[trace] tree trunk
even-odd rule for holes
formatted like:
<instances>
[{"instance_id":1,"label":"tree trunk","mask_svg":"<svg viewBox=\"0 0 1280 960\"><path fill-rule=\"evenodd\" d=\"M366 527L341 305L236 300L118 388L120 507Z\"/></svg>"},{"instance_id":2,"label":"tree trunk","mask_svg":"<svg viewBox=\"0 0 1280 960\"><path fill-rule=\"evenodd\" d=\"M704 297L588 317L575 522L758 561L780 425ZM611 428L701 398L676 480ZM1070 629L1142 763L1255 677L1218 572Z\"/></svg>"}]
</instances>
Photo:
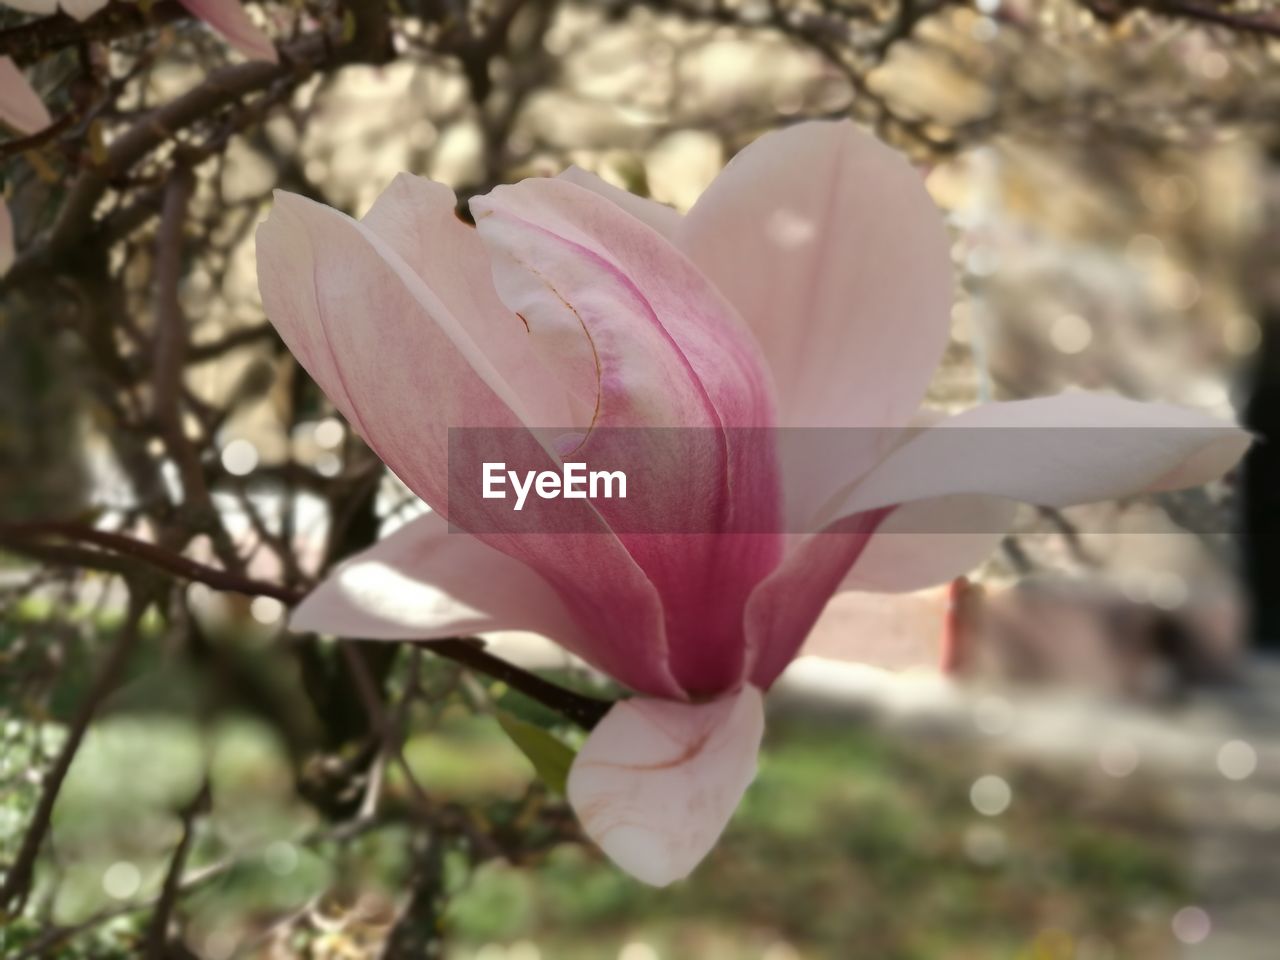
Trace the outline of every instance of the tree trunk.
<instances>
[{"instance_id":1,"label":"tree trunk","mask_svg":"<svg viewBox=\"0 0 1280 960\"><path fill-rule=\"evenodd\" d=\"M1259 648L1280 653L1280 275L1276 271L1275 254L1280 248L1280 142L1269 150L1269 164L1263 185L1261 234L1256 245L1257 259L1250 281L1256 318L1260 326L1260 340L1250 377L1249 396L1244 411L1245 425L1262 438L1249 452L1242 467L1243 501L1242 525L1246 583L1251 609L1251 634Z\"/></svg>"}]
</instances>

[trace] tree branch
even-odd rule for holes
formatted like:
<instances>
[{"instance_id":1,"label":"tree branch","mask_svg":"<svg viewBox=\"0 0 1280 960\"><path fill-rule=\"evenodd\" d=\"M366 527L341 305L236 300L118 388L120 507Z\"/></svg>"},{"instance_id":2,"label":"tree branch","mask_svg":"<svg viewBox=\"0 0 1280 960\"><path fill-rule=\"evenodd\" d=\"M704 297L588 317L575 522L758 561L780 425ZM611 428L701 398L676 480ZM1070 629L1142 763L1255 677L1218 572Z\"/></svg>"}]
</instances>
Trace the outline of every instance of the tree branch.
<instances>
[{"instance_id":1,"label":"tree branch","mask_svg":"<svg viewBox=\"0 0 1280 960\"><path fill-rule=\"evenodd\" d=\"M1081 0L1083 6L1104 22L1114 23L1142 9L1161 16L1226 28L1232 31L1270 37L1280 37L1280 19L1273 10L1246 11L1232 8L1231 3L1213 4L1189 0L1106 0Z\"/></svg>"},{"instance_id":2,"label":"tree branch","mask_svg":"<svg viewBox=\"0 0 1280 960\"><path fill-rule=\"evenodd\" d=\"M507 684L511 688L540 703L586 730L593 730L613 706L611 701L576 693L528 672L486 652L480 639L454 639L418 641L415 645Z\"/></svg>"},{"instance_id":3,"label":"tree branch","mask_svg":"<svg viewBox=\"0 0 1280 960\"><path fill-rule=\"evenodd\" d=\"M104 162L84 170L71 184L55 221L48 234L15 262L3 282L8 287L18 285L51 268L60 258L72 252L93 232L93 214L112 182L155 149L186 128L250 94L265 90L282 79L296 85L320 69L332 69L351 63L383 63L393 56L385 4L378 0L368 0L352 6L357 31L349 43L324 32L312 33L281 47L279 64L257 61L233 65L211 73L202 84L145 116L112 142Z\"/></svg>"},{"instance_id":4,"label":"tree branch","mask_svg":"<svg viewBox=\"0 0 1280 960\"><path fill-rule=\"evenodd\" d=\"M120 534L70 523L49 522L0 523L0 543L14 543L17 549L46 538L91 544L133 559L179 578L199 582L218 590L272 597L291 607L301 601L303 593L278 585L227 572L170 552L158 546ZM481 640L452 638L415 642L422 648L500 681L552 710L586 730L592 730L612 706L612 702L571 691L485 652Z\"/></svg>"},{"instance_id":5,"label":"tree branch","mask_svg":"<svg viewBox=\"0 0 1280 960\"><path fill-rule=\"evenodd\" d=\"M171 856L162 889L151 918L146 941L145 956L148 960L166 960L169 955L169 929L173 912L183 888L183 874L194 838L196 818L208 808L211 796L211 784L207 775L196 794L181 812L182 834Z\"/></svg>"},{"instance_id":6,"label":"tree branch","mask_svg":"<svg viewBox=\"0 0 1280 960\"><path fill-rule=\"evenodd\" d=\"M91 722L103 701L115 690L139 640L141 620L150 603L137 586L130 584L128 606L124 620L94 678L69 727L67 737L53 765L44 776L42 793L15 859L8 869L0 893L0 910L6 910L11 914L19 912L29 893L36 860L51 823L53 809L63 783Z\"/></svg>"},{"instance_id":7,"label":"tree branch","mask_svg":"<svg viewBox=\"0 0 1280 960\"><path fill-rule=\"evenodd\" d=\"M289 605L295 604L302 598L299 593L285 587L231 573L173 553L161 547L125 535L67 522L45 521L0 523L0 543L11 542L19 549L34 541L52 539L91 544L114 553L138 560L152 568L169 573L178 578L199 582L218 590L271 597Z\"/></svg>"},{"instance_id":8,"label":"tree branch","mask_svg":"<svg viewBox=\"0 0 1280 960\"><path fill-rule=\"evenodd\" d=\"M92 42L107 42L191 17L190 13L176 0L160 0L146 9L141 4L125 3L111 3L89 19L82 22L60 13L0 30L0 56L10 56L19 64L29 63L51 52Z\"/></svg>"}]
</instances>

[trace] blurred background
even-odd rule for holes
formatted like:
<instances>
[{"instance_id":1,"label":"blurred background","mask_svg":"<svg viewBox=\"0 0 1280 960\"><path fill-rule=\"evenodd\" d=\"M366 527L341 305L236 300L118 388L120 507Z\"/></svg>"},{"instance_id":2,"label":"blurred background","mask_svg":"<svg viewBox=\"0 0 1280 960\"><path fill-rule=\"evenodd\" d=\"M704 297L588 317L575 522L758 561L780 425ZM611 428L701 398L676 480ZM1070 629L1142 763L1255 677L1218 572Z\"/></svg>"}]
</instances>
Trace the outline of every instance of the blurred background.
<instances>
[{"instance_id":1,"label":"blurred background","mask_svg":"<svg viewBox=\"0 0 1280 960\"><path fill-rule=\"evenodd\" d=\"M281 64L245 63L173 0L110 4L85 22L0 9L0 47L36 85L54 125L0 141L0 170L17 243L0 309L0 957L77 958L427 958L462 960L702 960L1275 958L1280 933L1280 461L1280 311L1280 11L1268 0L579 0L295 0L247 7L282 48ZM252 232L282 188L360 215L400 170L431 176L468 195L576 163L625 188L686 210L734 152L766 130L807 117L851 117L917 161L953 229L957 292L950 350L929 398L946 409L1082 386L1179 403L1245 421L1264 438L1238 473L1207 489L1062 513L1033 510L959 596L965 625L950 679L940 678L945 592L879 600L849 595L773 696L761 775L718 848L689 882L658 892L628 881L579 840L551 768L583 734L508 684L422 649L293 636L283 630L286 605L328 568L417 510L275 338L257 296ZM502 637L492 649L585 694L616 695L588 672L527 637Z\"/></svg>"}]
</instances>

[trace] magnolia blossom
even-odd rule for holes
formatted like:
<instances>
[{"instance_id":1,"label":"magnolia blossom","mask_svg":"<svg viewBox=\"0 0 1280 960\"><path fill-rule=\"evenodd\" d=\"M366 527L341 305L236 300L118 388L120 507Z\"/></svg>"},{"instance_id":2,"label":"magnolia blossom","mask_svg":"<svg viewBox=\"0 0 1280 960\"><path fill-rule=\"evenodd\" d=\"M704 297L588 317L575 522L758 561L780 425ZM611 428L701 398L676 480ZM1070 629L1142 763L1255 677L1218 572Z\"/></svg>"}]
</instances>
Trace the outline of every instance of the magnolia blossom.
<instances>
[{"instance_id":1,"label":"magnolia blossom","mask_svg":"<svg viewBox=\"0 0 1280 960\"><path fill-rule=\"evenodd\" d=\"M34 133L49 125L52 121L42 102L10 57L4 56L0 58L0 123L21 134ZM0 196L0 276L6 274L15 260L15 242L12 216L4 199Z\"/></svg>"},{"instance_id":2,"label":"magnolia blossom","mask_svg":"<svg viewBox=\"0 0 1280 960\"><path fill-rule=\"evenodd\" d=\"M275 48L269 37L251 21L238 0L178 0L195 17L202 20L219 33L236 49L251 59L258 59L276 62L278 58ZM110 0L0 0L5 5L24 12L42 15L51 15L60 10L77 20L85 20L106 6Z\"/></svg>"},{"instance_id":3,"label":"magnolia blossom","mask_svg":"<svg viewBox=\"0 0 1280 960\"><path fill-rule=\"evenodd\" d=\"M269 37L250 20L238 0L179 0L193 15L203 20L220 33L237 49L250 58L276 62L279 56ZM34 134L51 125L53 121L42 100L10 57L0 55L0 123L20 134ZM12 225L6 207L0 227L0 274L7 270L13 259ZM61 10L82 21L105 6L108 0L62 0ZM25 12L50 15L58 11L59 0L0 0L6 5Z\"/></svg>"},{"instance_id":4,"label":"magnolia blossom","mask_svg":"<svg viewBox=\"0 0 1280 960\"><path fill-rule=\"evenodd\" d=\"M20 134L32 134L50 125L52 120L44 104L20 70L8 56L0 56L0 122Z\"/></svg>"},{"instance_id":5,"label":"magnolia blossom","mask_svg":"<svg viewBox=\"0 0 1280 960\"><path fill-rule=\"evenodd\" d=\"M830 599L840 590L909 590L947 581L973 566L998 540L1015 501L1059 507L1125 494L1199 484L1226 471L1248 444L1243 432L1200 413L1088 392L982 406L946 419L918 409L946 345L953 280L947 231L917 172L901 157L849 123L808 123L765 135L735 157L687 215L626 193L581 170L500 187L471 201L475 229L455 217L453 191L429 180L401 175L360 221L297 195L281 193L257 237L259 281L266 312L295 356L387 465L434 510L339 568L293 612L293 628L368 638L434 638L511 628L542 633L637 694L617 704L590 735L571 769L567 794L586 831L623 870L658 886L685 877L713 846L754 774L763 727L762 697L797 653ZM448 481L449 428L500 427L508 437L549 425L577 430L577 456L609 427L678 427L716 438L714 454L667 462L626 500L564 501L553 515L564 527L532 530L509 505ZM897 428L832 432L819 472L804 448L760 451L759 436L783 438L807 427ZM558 447L529 441L554 470Z\"/></svg>"},{"instance_id":6,"label":"magnolia blossom","mask_svg":"<svg viewBox=\"0 0 1280 960\"><path fill-rule=\"evenodd\" d=\"M15 250L14 229L11 214L5 201L0 197L0 278L7 274L15 259Z\"/></svg>"}]
</instances>

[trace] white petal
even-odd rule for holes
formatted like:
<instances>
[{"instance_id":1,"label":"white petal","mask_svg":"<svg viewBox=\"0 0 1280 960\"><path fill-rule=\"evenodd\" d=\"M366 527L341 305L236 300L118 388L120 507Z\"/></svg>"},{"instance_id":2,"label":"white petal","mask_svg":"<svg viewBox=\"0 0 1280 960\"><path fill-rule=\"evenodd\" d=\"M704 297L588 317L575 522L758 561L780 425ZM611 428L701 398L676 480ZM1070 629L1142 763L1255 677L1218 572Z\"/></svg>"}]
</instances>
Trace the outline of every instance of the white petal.
<instances>
[{"instance_id":1,"label":"white petal","mask_svg":"<svg viewBox=\"0 0 1280 960\"><path fill-rule=\"evenodd\" d=\"M12 9L27 13L39 15L51 15L57 11L58 5L58 0L3 0L3 5Z\"/></svg>"},{"instance_id":2,"label":"white petal","mask_svg":"<svg viewBox=\"0 0 1280 960\"><path fill-rule=\"evenodd\" d=\"M624 871L652 886L664 886L686 877L711 850L756 773L758 753L764 726L762 694L756 687L746 686L737 693L709 703L691 704L641 698L618 702L592 733L575 760L568 779L568 798L588 836Z\"/></svg>"},{"instance_id":3,"label":"white petal","mask_svg":"<svg viewBox=\"0 0 1280 960\"><path fill-rule=\"evenodd\" d=\"M1232 424L1192 410L1156 403L1143 403L1111 395L1073 392L1057 396L979 406L918 433L853 486L831 516L840 516L891 505L951 495L988 495L1045 506L1060 507L1205 483L1222 475L1240 458L1250 442L1249 435Z\"/></svg>"},{"instance_id":4,"label":"white petal","mask_svg":"<svg viewBox=\"0 0 1280 960\"><path fill-rule=\"evenodd\" d=\"M499 630L526 629L549 637L572 649L581 649L581 633L557 592L531 568L463 533L449 531L446 521L432 512L414 520L374 546L341 564L297 606L290 620L292 629L371 639L431 639Z\"/></svg>"},{"instance_id":5,"label":"white petal","mask_svg":"<svg viewBox=\"0 0 1280 960\"><path fill-rule=\"evenodd\" d=\"M255 24L239 0L178 0L192 15L202 20L229 42L231 46L251 59L278 63L278 54L269 36Z\"/></svg>"},{"instance_id":6,"label":"white petal","mask_svg":"<svg viewBox=\"0 0 1280 960\"><path fill-rule=\"evenodd\" d=\"M75 20L84 21L107 5L108 0L61 0L61 9Z\"/></svg>"},{"instance_id":7,"label":"white petal","mask_svg":"<svg viewBox=\"0 0 1280 960\"><path fill-rule=\"evenodd\" d=\"M558 178L566 180L606 198L668 239L674 236L682 220L680 213L674 209L656 201L638 196L608 183L598 176L574 165L567 168L559 174Z\"/></svg>"},{"instance_id":8,"label":"white petal","mask_svg":"<svg viewBox=\"0 0 1280 960\"><path fill-rule=\"evenodd\" d=\"M880 525L842 583L841 589L881 592L902 592L919 590L949 581L968 572L987 559L1011 529L1017 506L1015 502L995 497L955 496L918 501L897 507Z\"/></svg>"},{"instance_id":9,"label":"white petal","mask_svg":"<svg viewBox=\"0 0 1280 960\"><path fill-rule=\"evenodd\" d=\"M901 155L849 122L805 122L760 137L734 157L681 222L680 237L684 249L731 301L759 339L770 364L779 395L779 423L783 426L896 426L905 424L919 405L947 343L953 282L949 240L942 214L928 194L922 176Z\"/></svg>"},{"instance_id":10,"label":"white petal","mask_svg":"<svg viewBox=\"0 0 1280 960\"><path fill-rule=\"evenodd\" d=\"M423 178L401 173L383 192L361 222L385 241L419 276L455 317L521 403L531 426L569 426L573 421L568 411L563 383L547 375L530 351L526 330L520 319L501 302L493 285L487 251L477 232L456 216L456 195L448 186Z\"/></svg>"},{"instance_id":11,"label":"white petal","mask_svg":"<svg viewBox=\"0 0 1280 960\"><path fill-rule=\"evenodd\" d=\"M23 134L32 134L49 126L53 122L50 114L38 95L9 56L0 56L0 122Z\"/></svg>"},{"instance_id":12,"label":"white petal","mask_svg":"<svg viewBox=\"0 0 1280 960\"><path fill-rule=\"evenodd\" d=\"M0 277L4 276L12 265L15 259L15 252L14 229L11 215L7 205L0 197Z\"/></svg>"}]
</instances>

